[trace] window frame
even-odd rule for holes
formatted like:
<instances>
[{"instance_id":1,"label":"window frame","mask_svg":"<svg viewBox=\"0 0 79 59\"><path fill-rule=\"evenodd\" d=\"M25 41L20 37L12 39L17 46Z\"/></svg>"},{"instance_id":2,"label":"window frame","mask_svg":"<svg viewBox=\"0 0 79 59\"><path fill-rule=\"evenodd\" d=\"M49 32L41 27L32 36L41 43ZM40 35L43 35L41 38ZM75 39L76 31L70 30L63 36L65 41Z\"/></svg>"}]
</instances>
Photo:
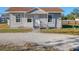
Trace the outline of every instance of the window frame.
<instances>
[{"instance_id":1,"label":"window frame","mask_svg":"<svg viewBox=\"0 0 79 59\"><path fill-rule=\"evenodd\" d=\"M52 15L48 15L48 22L52 22Z\"/></svg>"},{"instance_id":2,"label":"window frame","mask_svg":"<svg viewBox=\"0 0 79 59\"><path fill-rule=\"evenodd\" d=\"M16 22L21 22L21 19L24 18L24 13L16 13L14 14L16 18Z\"/></svg>"},{"instance_id":3,"label":"window frame","mask_svg":"<svg viewBox=\"0 0 79 59\"><path fill-rule=\"evenodd\" d=\"M16 22L21 22L21 19L20 18L16 18Z\"/></svg>"},{"instance_id":4,"label":"window frame","mask_svg":"<svg viewBox=\"0 0 79 59\"><path fill-rule=\"evenodd\" d=\"M33 19L29 18L27 20L28 23L31 23L33 21L31 20ZM30 21L28 20L30 19Z\"/></svg>"}]
</instances>

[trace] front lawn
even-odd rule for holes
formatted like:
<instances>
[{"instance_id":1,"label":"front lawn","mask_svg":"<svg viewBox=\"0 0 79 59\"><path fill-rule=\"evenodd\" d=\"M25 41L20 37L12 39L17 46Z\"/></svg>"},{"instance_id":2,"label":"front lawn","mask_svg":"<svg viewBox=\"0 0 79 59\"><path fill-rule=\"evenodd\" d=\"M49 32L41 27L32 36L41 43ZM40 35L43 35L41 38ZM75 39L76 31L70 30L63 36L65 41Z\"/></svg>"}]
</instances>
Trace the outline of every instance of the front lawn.
<instances>
[{"instance_id":1,"label":"front lawn","mask_svg":"<svg viewBox=\"0 0 79 59\"><path fill-rule=\"evenodd\" d=\"M67 28L64 28L60 29L41 29L40 32L47 33L59 33L70 34L74 34L79 35L79 29Z\"/></svg>"},{"instance_id":2,"label":"front lawn","mask_svg":"<svg viewBox=\"0 0 79 59\"><path fill-rule=\"evenodd\" d=\"M33 30L31 29L11 29L7 28L9 29L0 29L0 33L12 33L23 32L31 32Z\"/></svg>"}]
</instances>

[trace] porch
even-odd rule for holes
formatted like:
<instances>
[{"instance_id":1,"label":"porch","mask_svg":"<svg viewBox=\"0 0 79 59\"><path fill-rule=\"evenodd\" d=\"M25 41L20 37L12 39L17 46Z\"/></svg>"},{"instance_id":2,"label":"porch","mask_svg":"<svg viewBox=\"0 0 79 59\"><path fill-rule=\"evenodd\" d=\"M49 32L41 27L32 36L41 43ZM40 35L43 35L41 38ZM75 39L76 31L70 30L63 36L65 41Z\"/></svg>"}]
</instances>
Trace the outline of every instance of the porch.
<instances>
[{"instance_id":1,"label":"porch","mask_svg":"<svg viewBox=\"0 0 79 59\"><path fill-rule=\"evenodd\" d=\"M55 16L54 18L54 14L30 14L29 16L28 14L28 19L31 18L33 22L33 28L57 28L58 24L57 23L59 18L57 17L59 16Z\"/></svg>"},{"instance_id":2,"label":"porch","mask_svg":"<svg viewBox=\"0 0 79 59\"><path fill-rule=\"evenodd\" d=\"M30 16L29 14L27 18L30 19L32 19L33 24L33 28L47 28L48 26L48 14L30 14Z\"/></svg>"}]
</instances>

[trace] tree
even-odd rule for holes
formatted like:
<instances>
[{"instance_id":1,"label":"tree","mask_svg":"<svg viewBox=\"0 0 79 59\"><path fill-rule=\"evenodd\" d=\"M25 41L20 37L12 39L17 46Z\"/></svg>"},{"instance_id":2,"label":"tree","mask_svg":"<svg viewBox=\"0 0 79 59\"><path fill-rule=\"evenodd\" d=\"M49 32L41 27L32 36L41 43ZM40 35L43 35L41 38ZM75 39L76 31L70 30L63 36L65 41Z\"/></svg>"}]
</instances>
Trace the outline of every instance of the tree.
<instances>
[{"instance_id":1,"label":"tree","mask_svg":"<svg viewBox=\"0 0 79 59\"><path fill-rule=\"evenodd\" d=\"M76 7L71 13L67 15L62 17L63 20L67 20L67 19L71 20L75 20L75 18L79 18L79 7Z\"/></svg>"},{"instance_id":2,"label":"tree","mask_svg":"<svg viewBox=\"0 0 79 59\"><path fill-rule=\"evenodd\" d=\"M73 10L74 11L64 17L63 19L66 20L64 19L69 20L74 20L75 23L75 18L78 18L79 16L79 9L76 8ZM73 28L75 29L75 24L73 24Z\"/></svg>"},{"instance_id":3,"label":"tree","mask_svg":"<svg viewBox=\"0 0 79 59\"><path fill-rule=\"evenodd\" d=\"M66 16L67 18L67 19L71 20L75 20L75 14L73 13L71 13Z\"/></svg>"},{"instance_id":4,"label":"tree","mask_svg":"<svg viewBox=\"0 0 79 59\"><path fill-rule=\"evenodd\" d=\"M62 16L62 20L67 20L67 17L66 16Z\"/></svg>"},{"instance_id":5,"label":"tree","mask_svg":"<svg viewBox=\"0 0 79 59\"><path fill-rule=\"evenodd\" d=\"M74 16L74 18L79 18L79 7L78 7L74 9L72 13ZM76 25L73 24L73 28L76 28L74 26Z\"/></svg>"},{"instance_id":6,"label":"tree","mask_svg":"<svg viewBox=\"0 0 79 59\"><path fill-rule=\"evenodd\" d=\"M72 13L74 16L75 14L75 18L79 18L79 7L78 7L74 9Z\"/></svg>"}]
</instances>

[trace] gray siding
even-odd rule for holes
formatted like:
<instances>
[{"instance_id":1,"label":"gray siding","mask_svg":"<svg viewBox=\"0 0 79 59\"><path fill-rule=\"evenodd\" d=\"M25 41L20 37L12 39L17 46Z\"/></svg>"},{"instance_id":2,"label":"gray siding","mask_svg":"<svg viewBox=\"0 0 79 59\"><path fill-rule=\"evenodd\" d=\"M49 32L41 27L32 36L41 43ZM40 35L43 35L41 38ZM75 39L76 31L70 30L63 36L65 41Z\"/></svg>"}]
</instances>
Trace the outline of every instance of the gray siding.
<instances>
[{"instance_id":1,"label":"gray siding","mask_svg":"<svg viewBox=\"0 0 79 59\"><path fill-rule=\"evenodd\" d=\"M57 28L62 28L62 20L61 19L57 19Z\"/></svg>"},{"instance_id":2,"label":"gray siding","mask_svg":"<svg viewBox=\"0 0 79 59\"><path fill-rule=\"evenodd\" d=\"M52 14L48 13L51 15L52 15L52 22L48 22L48 27L59 28L63 27L62 26L61 19L61 13L50 13Z\"/></svg>"},{"instance_id":3,"label":"gray siding","mask_svg":"<svg viewBox=\"0 0 79 59\"><path fill-rule=\"evenodd\" d=\"M29 28L33 28L33 20L32 18L32 22L27 22L27 18L26 17L22 19L22 23L24 27Z\"/></svg>"},{"instance_id":4,"label":"gray siding","mask_svg":"<svg viewBox=\"0 0 79 59\"><path fill-rule=\"evenodd\" d=\"M22 17L20 22L16 22L16 18L14 14L10 14L9 16L10 16L9 26L12 28L22 27L31 28L33 27L33 22L27 22L27 17Z\"/></svg>"},{"instance_id":5,"label":"gray siding","mask_svg":"<svg viewBox=\"0 0 79 59\"><path fill-rule=\"evenodd\" d=\"M42 18L40 19L41 23L41 26L40 24L41 28L44 27L44 28L48 27L48 23L47 25L48 21L48 18Z\"/></svg>"},{"instance_id":6,"label":"gray siding","mask_svg":"<svg viewBox=\"0 0 79 59\"><path fill-rule=\"evenodd\" d=\"M21 22L16 22L16 18L14 14L9 14L10 17L9 26L12 28L24 27L29 28L34 28L32 27L38 25L35 23L37 22L34 21L39 20L40 24L39 25L42 29L42 27L48 28L47 27L60 28L62 27L61 18L61 14L59 13L51 13L52 17L52 22L48 22L48 14L36 14L40 12L40 13L44 13L43 12L39 10L40 11L35 10L37 11L31 12L35 14L31 14L30 13L31 17L28 17L30 16L26 14L28 13L24 14L25 15L27 16L21 17ZM27 22L27 18L29 18L33 19L32 20L32 22ZM49 14L50 14L50 13L49 12ZM35 24L36 24L36 25L35 25Z\"/></svg>"},{"instance_id":7,"label":"gray siding","mask_svg":"<svg viewBox=\"0 0 79 59\"><path fill-rule=\"evenodd\" d=\"M53 19L52 18L52 22L48 22L48 27L51 27L55 28L55 21L57 20Z\"/></svg>"},{"instance_id":8,"label":"gray siding","mask_svg":"<svg viewBox=\"0 0 79 59\"><path fill-rule=\"evenodd\" d=\"M9 26L12 28L21 27L22 26L22 22L16 22L16 19L14 14L9 14L10 16L10 21Z\"/></svg>"}]
</instances>

